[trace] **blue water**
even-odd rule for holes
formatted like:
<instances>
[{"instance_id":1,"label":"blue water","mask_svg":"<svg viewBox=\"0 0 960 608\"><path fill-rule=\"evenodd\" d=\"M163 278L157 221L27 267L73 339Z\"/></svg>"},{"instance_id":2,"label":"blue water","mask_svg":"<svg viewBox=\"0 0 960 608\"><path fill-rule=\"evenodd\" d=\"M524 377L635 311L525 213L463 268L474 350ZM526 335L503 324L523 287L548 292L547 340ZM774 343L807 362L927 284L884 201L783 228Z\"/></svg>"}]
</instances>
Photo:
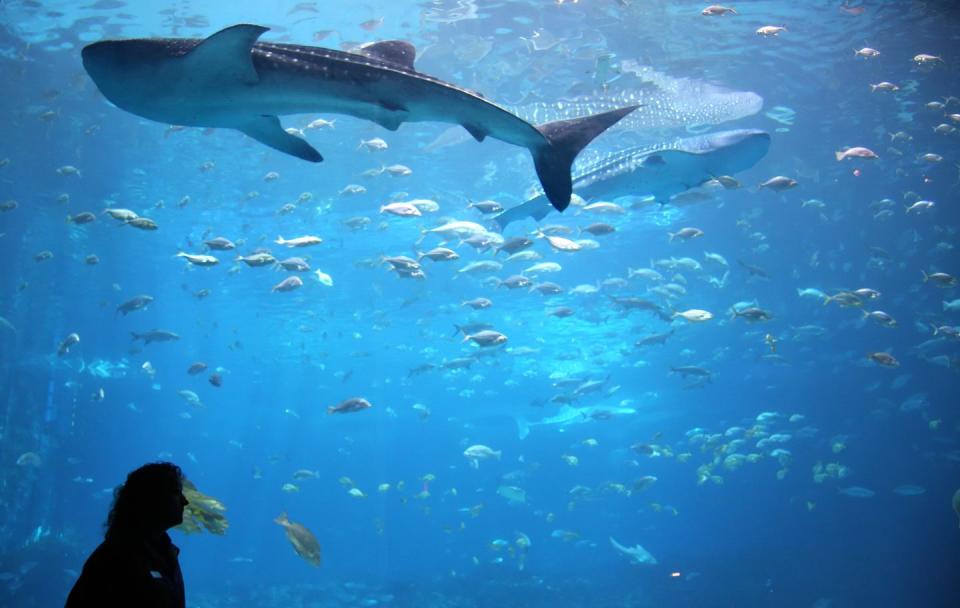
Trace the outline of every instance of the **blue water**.
<instances>
[{"instance_id":1,"label":"blue water","mask_svg":"<svg viewBox=\"0 0 960 608\"><path fill-rule=\"evenodd\" d=\"M740 14L707 18L697 2L442 2L327 7L324 3L265 3L5 2L0 7L1 201L17 201L0 219L0 323L0 606L62 604L87 555L100 542L113 487L145 461L172 460L203 491L226 504L226 535L170 533L181 554L189 606L960 606L960 531L950 501L960 484L960 425L956 405L960 348L930 326L960 326L960 312L945 310L960 289L923 282L921 271L957 274L958 135L933 132L960 110L960 100L934 111L924 105L960 93L956 33L960 10L951 2L866 2L860 15L833 1L733 3ZM451 219L485 222L467 202L488 199L519 205L536 179L527 151L492 139L431 146L451 125L411 122L393 133L366 121L327 114L282 117L284 126L301 129L321 116L336 125L304 132L326 160L315 165L281 154L231 130L170 130L106 103L80 62L81 46L104 38L202 37L241 21L271 26L263 40L343 48L374 40L407 39L420 49L417 69L513 106L645 90L636 128L613 128L589 146L591 158L629 146L658 144L705 131L755 127L771 133L771 151L755 166L734 176L744 185L692 205L623 204L625 215L597 217L574 207L543 222L574 227L609 221L618 231L595 238L600 248L561 255L539 238L533 249L563 269L544 277L567 290L557 297L500 288L486 277L506 278L533 264L447 242L461 257L452 263L423 260L425 280L402 279L378 259L440 246L442 238L420 233ZM563 411L554 382L560 377L607 381L571 406L634 412L570 425L539 424ZM262 246L279 258L300 254L334 280L330 287L304 272L302 288L285 294L270 289L292 273L234 262ZM835 293L869 287L882 293L863 307L891 314L897 327L883 327L852 308L797 295L802 287ZM670 300L627 272L673 257L695 258L703 270L657 269L686 293ZM319 569L298 557L274 519L283 511L314 532L324 551ZM708 309L715 318L699 325L615 307L608 296L647 298L669 310ZM193 267L175 254L204 252L202 241L219 235L242 243L212 268ZM481 349L454 333L454 324L487 322L509 337L503 347ZM381 204L412 199L434 199L441 209L415 219L380 215ZM100 213L107 207L129 208L160 225L142 232ZM739 301L771 311L773 320L752 324L727 313ZM642 545L658 562L639 566L611 547L610 536L625 546ZM361 396L374 404L367 412L328 416L325 408ZM467 262L498 258L503 271L476 276L457 273ZM473 468L462 452L475 443L503 452ZM657 71L657 85L615 70L629 60ZM778 194L755 186L777 174L797 179L798 187ZM323 237L320 246L287 250L272 241L310 234ZM881 159L836 161L834 151L866 145ZM179 341L142 345L130 332L176 331ZM713 373L707 384L668 373L675 366L700 366ZM146 309L119 316L116 307L140 293L156 298ZM406 164L413 175L363 177L364 170ZM667 234L691 225L705 231L700 239L670 243ZM569 291L616 277L628 281L584 296ZM815 480L816 465L842 465L845 477ZM672 331L664 346L635 347L641 336ZM513 505L497 492L504 485L523 489L526 501ZM890 352L900 365L889 369L867 359L870 352ZM495 301L489 310L471 311L460 303L482 295ZM786 25L788 31L767 39L753 32L762 25ZM61 358L56 347L73 331L82 341ZM927 214L903 211L918 198L936 202ZM470 369L443 369L444 361L475 356ZM375 136L389 144L381 153L357 148ZM756 454L756 461L725 467L729 454ZM84 210L98 215L85 226L64 221ZM911 61L918 52L944 57L925 67ZM529 234L529 222L508 226L505 237ZM869 92L881 80L899 84L899 92ZM568 319L545 314L560 304L575 310ZM188 405L180 390L193 390L206 407ZM864 45L882 51L875 59L853 57ZM357 215L372 220L358 231L343 224ZM350 183L367 188L357 197L337 194ZM293 480L297 469L317 470L317 479ZM203 375L185 373L195 360L210 365ZM723 255L729 268L705 260L704 251ZM528 437L519 438L517 418L533 423ZM698 108L732 102L698 120ZM658 479L646 490L633 487L646 474ZM741 263L761 268L769 278L752 277ZM920 487L916 496L893 491L906 484ZM221 388L207 382L215 369L224 377ZM848 488L867 488L871 497L849 496ZM943 156L937 164L917 159L927 152ZM630 448L653 443L655 457ZM756 445L776 433L783 443ZM367 498L348 495L352 482ZM913 141L890 141L901 130Z\"/></svg>"}]
</instances>

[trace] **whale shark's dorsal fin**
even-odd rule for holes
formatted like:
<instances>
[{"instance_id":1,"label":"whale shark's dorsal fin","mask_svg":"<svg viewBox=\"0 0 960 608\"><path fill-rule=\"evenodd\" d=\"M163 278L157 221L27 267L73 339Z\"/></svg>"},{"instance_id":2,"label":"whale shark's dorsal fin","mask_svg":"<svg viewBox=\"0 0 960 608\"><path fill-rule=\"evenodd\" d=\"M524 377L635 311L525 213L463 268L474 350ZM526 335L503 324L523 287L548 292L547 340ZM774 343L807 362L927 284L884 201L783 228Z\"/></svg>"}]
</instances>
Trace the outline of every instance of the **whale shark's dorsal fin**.
<instances>
[{"instance_id":1,"label":"whale shark's dorsal fin","mask_svg":"<svg viewBox=\"0 0 960 608\"><path fill-rule=\"evenodd\" d=\"M205 39L183 58L192 73L208 73L211 79L227 78L249 84L256 84L260 79L252 60L252 47L260 36L270 28L247 24L240 24L223 29Z\"/></svg>"},{"instance_id":2,"label":"whale shark's dorsal fin","mask_svg":"<svg viewBox=\"0 0 960 608\"><path fill-rule=\"evenodd\" d=\"M371 58L395 64L415 72L414 63L416 56L416 49L413 44L405 41L397 40L384 41L369 43L361 46L359 50L361 54Z\"/></svg>"}]
</instances>

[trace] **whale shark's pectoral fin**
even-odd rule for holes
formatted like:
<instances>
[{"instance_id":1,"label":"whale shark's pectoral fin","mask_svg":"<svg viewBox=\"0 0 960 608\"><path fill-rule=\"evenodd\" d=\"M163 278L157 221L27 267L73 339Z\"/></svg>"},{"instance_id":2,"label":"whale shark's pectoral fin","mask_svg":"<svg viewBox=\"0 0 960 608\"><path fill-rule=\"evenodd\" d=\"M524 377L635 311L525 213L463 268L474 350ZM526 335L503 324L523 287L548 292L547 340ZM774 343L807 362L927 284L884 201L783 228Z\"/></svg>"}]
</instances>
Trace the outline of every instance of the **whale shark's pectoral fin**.
<instances>
[{"instance_id":1,"label":"whale shark's pectoral fin","mask_svg":"<svg viewBox=\"0 0 960 608\"><path fill-rule=\"evenodd\" d=\"M384 128L390 131L397 131L402 123L403 121L398 119L385 117L380 117L375 120L375 122Z\"/></svg>"},{"instance_id":2,"label":"whale shark's pectoral fin","mask_svg":"<svg viewBox=\"0 0 960 608\"><path fill-rule=\"evenodd\" d=\"M405 120L409 113L405 107L389 100L381 100L377 102L385 109L389 111L381 114L373 119L379 125L391 131L396 131Z\"/></svg>"},{"instance_id":3,"label":"whale shark's pectoral fin","mask_svg":"<svg viewBox=\"0 0 960 608\"><path fill-rule=\"evenodd\" d=\"M477 142L483 142L488 133L479 127L465 124L466 125L462 125Z\"/></svg>"},{"instance_id":4,"label":"whale shark's pectoral fin","mask_svg":"<svg viewBox=\"0 0 960 608\"><path fill-rule=\"evenodd\" d=\"M225 79L251 84L259 83L259 77L252 60L252 47L260 36L270 28L261 26L241 24L223 29L205 39L183 58L185 69L194 75L213 80Z\"/></svg>"},{"instance_id":5,"label":"whale shark's pectoral fin","mask_svg":"<svg viewBox=\"0 0 960 608\"><path fill-rule=\"evenodd\" d=\"M240 131L266 145L283 152L311 162L319 162L323 160L321 154L303 139L287 132L283 129L277 116L265 115L254 118L238 127Z\"/></svg>"}]
</instances>

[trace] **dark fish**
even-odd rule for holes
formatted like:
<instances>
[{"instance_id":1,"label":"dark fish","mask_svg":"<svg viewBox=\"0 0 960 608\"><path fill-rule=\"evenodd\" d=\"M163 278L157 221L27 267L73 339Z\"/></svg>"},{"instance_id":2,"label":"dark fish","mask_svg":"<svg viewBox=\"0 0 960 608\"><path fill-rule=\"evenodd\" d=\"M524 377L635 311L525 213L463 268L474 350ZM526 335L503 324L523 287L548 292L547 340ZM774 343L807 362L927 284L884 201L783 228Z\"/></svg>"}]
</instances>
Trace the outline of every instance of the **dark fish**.
<instances>
[{"instance_id":1,"label":"dark fish","mask_svg":"<svg viewBox=\"0 0 960 608\"><path fill-rule=\"evenodd\" d=\"M289 271L306 272L311 269L308 263L304 259L297 257L291 257L276 263L284 269Z\"/></svg>"},{"instance_id":2,"label":"dark fish","mask_svg":"<svg viewBox=\"0 0 960 608\"><path fill-rule=\"evenodd\" d=\"M529 290L531 293L535 291L543 295L556 295L563 292L563 288L558 284L551 282L544 282L531 286Z\"/></svg>"},{"instance_id":3,"label":"dark fish","mask_svg":"<svg viewBox=\"0 0 960 608\"><path fill-rule=\"evenodd\" d=\"M204 241L204 244L212 250L231 250L235 249L235 244L231 241L223 237L216 237L216 238Z\"/></svg>"},{"instance_id":4,"label":"dark fish","mask_svg":"<svg viewBox=\"0 0 960 608\"><path fill-rule=\"evenodd\" d=\"M776 192L781 192L797 186L798 182L791 178L783 176L776 176L758 185L758 189L767 188Z\"/></svg>"},{"instance_id":5,"label":"dark fish","mask_svg":"<svg viewBox=\"0 0 960 608\"><path fill-rule=\"evenodd\" d=\"M496 249L496 253L505 252L508 254L512 254L528 248L533 245L534 241L531 239L524 237L513 237L508 239L500 246Z\"/></svg>"},{"instance_id":6,"label":"dark fish","mask_svg":"<svg viewBox=\"0 0 960 608\"><path fill-rule=\"evenodd\" d=\"M124 224L126 224L142 230L153 231L158 229L158 225L154 221L144 217L137 217L124 221Z\"/></svg>"},{"instance_id":7,"label":"dark fish","mask_svg":"<svg viewBox=\"0 0 960 608\"><path fill-rule=\"evenodd\" d=\"M872 352L867 355L867 358L884 367L899 367L900 365L899 361L889 353L885 352Z\"/></svg>"},{"instance_id":8,"label":"dark fish","mask_svg":"<svg viewBox=\"0 0 960 608\"><path fill-rule=\"evenodd\" d=\"M459 369L470 368L472 364L476 363L476 359L469 357L465 357L463 358L458 358L443 362L440 366L445 369Z\"/></svg>"},{"instance_id":9,"label":"dark fish","mask_svg":"<svg viewBox=\"0 0 960 608\"><path fill-rule=\"evenodd\" d=\"M680 366L678 367L671 367L670 372L678 374L685 378L689 376L700 377L704 377L708 378L713 376L713 372L704 368L695 366Z\"/></svg>"},{"instance_id":10,"label":"dark fish","mask_svg":"<svg viewBox=\"0 0 960 608\"><path fill-rule=\"evenodd\" d=\"M271 291L276 292L289 292L297 289L303 286L303 280L296 276L292 276L285 279L274 286Z\"/></svg>"},{"instance_id":11,"label":"dark fish","mask_svg":"<svg viewBox=\"0 0 960 608\"><path fill-rule=\"evenodd\" d=\"M625 311L634 310L640 310L652 313L665 322L672 322L672 317L664 308L656 303L642 298L634 297L620 297L608 296L613 304L621 308Z\"/></svg>"},{"instance_id":12,"label":"dark fish","mask_svg":"<svg viewBox=\"0 0 960 608\"><path fill-rule=\"evenodd\" d=\"M342 223L352 230L359 230L370 224L371 222L370 218L363 216L356 216L347 219Z\"/></svg>"},{"instance_id":13,"label":"dark fish","mask_svg":"<svg viewBox=\"0 0 960 608\"><path fill-rule=\"evenodd\" d=\"M601 390L605 384L609 381L609 375L603 380L589 380L582 383L574 389L573 394L578 396L580 395L587 394Z\"/></svg>"},{"instance_id":14,"label":"dark fish","mask_svg":"<svg viewBox=\"0 0 960 608\"><path fill-rule=\"evenodd\" d=\"M96 220L96 215L90 212L82 212L75 215L67 215L67 221L75 224L80 225L90 223Z\"/></svg>"},{"instance_id":15,"label":"dark fish","mask_svg":"<svg viewBox=\"0 0 960 608\"><path fill-rule=\"evenodd\" d=\"M383 22L383 18L381 17L365 21L359 24L361 28L362 28L368 31L372 31L378 28Z\"/></svg>"},{"instance_id":16,"label":"dark fish","mask_svg":"<svg viewBox=\"0 0 960 608\"><path fill-rule=\"evenodd\" d=\"M467 208L471 208L476 209L483 214L499 213L504 210L503 206L498 202L490 200L483 200L485 201L471 202L468 204Z\"/></svg>"},{"instance_id":17,"label":"dark fish","mask_svg":"<svg viewBox=\"0 0 960 608\"><path fill-rule=\"evenodd\" d=\"M490 299L482 297L478 297L471 300L466 301L461 304L463 306L468 306L476 310L484 309L488 308L493 305Z\"/></svg>"},{"instance_id":18,"label":"dark fish","mask_svg":"<svg viewBox=\"0 0 960 608\"><path fill-rule=\"evenodd\" d=\"M80 336L76 333L71 333L59 344L57 352L57 356L62 356L68 353L70 348L80 342Z\"/></svg>"},{"instance_id":19,"label":"dark fish","mask_svg":"<svg viewBox=\"0 0 960 608\"><path fill-rule=\"evenodd\" d=\"M234 261L241 261L251 267L260 267L276 263L278 261L269 252L256 252L249 256L238 256Z\"/></svg>"},{"instance_id":20,"label":"dark fish","mask_svg":"<svg viewBox=\"0 0 960 608\"><path fill-rule=\"evenodd\" d=\"M421 268L419 262L406 256L384 256L381 261L390 264L395 270L398 269L418 270Z\"/></svg>"},{"instance_id":21,"label":"dark fish","mask_svg":"<svg viewBox=\"0 0 960 608\"><path fill-rule=\"evenodd\" d=\"M654 454L656 450L654 446L644 443L636 443L630 446L632 450L641 455L650 455Z\"/></svg>"},{"instance_id":22,"label":"dark fish","mask_svg":"<svg viewBox=\"0 0 960 608\"><path fill-rule=\"evenodd\" d=\"M437 367L433 364L429 363L425 363L408 370L408 377L418 375L434 369Z\"/></svg>"},{"instance_id":23,"label":"dark fish","mask_svg":"<svg viewBox=\"0 0 960 608\"><path fill-rule=\"evenodd\" d=\"M133 340L143 340L145 344L149 344L152 342L156 342L175 341L180 339L180 336L175 333L163 330L157 330L155 329L139 334L135 332L130 332Z\"/></svg>"},{"instance_id":24,"label":"dark fish","mask_svg":"<svg viewBox=\"0 0 960 608\"><path fill-rule=\"evenodd\" d=\"M302 2L297 4L287 12L287 16L300 12L318 13L319 12L316 6L316 2Z\"/></svg>"},{"instance_id":25,"label":"dark fish","mask_svg":"<svg viewBox=\"0 0 960 608\"><path fill-rule=\"evenodd\" d=\"M635 342L635 346L639 347L658 344L659 345L664 345L669 337L673 335L673 330L667 333L649 335L642 338Z\"/></svg>"},{"instance_id":26,"label":"dark fish","mask_svg":"<svg viewBox=\"0 0 960 608\"><path fill-rule=\"evenodd\" d=\"M770 279L770 275L762 269L760 268L746 263L741 260L738 260L738 263L747 271L750 276L754 276L766 279Z\"/></svg>"},{"instance_id":27,"label":"dark fish","mask_svg":"<svg viewBox=\"0 0 960 608\"><path fill-rule=\"evenodd\" d=\"M479 251L485 251L491 247L493 240L491 237L485 234L477 234L462 240L460 244L465 244L470 246Z\"/></svg>"},{"instance_id":28,"label":"dark fish","mask_svg":"<svg viewBox=\"0 0 960 608\"><path fill-rule=\"evenodd\" d=\"M521 275L513 275L498 283L498 288L501 286L505 286L509 289L515 289L528 287L533 283L530 279Z\"/></svg>"},{"instance_id":29,"label":"dark fish","mask_svg":"<svg viewBox=\"0 0 960 608\"><path fill-rule=\"evenodd\" d=\"M327 414L338 414L358 412L373 406L364 398L350 398L335 406L331 406L327 408Z\"/></svg>"},{"instance_id":30,"label":"dark fish","mask_svg":"<svg viewBox=\"0 0 960 608\"><path fill-rule=\"evenodd\" d=\"M773 317L772 313L758 307L748 307L741 309L731 309L731 319L736 319L737 317L741 317L750 322L770 321Z\"/></svg>"},{"instance_id":31,"label":"dark fish","mask_svg":"<svg viewBox=\"0 0 960 608\"><path fill-rule=\"evenodd\" d=\"M615 232L616 228L610 224L602 223L595 223L580 229L580 232L587 232L595 236L600 236L610 234Z\"/></svg>"},{"instance_id":32,"label":"dark fish","mask_svg":"<svg viewBox=\"0 0 960 608\"><path fill-rule=\"evenodd\" d=\"M142 309L151 303L155 299L151 296L145 295L138 295L118 306L117 312L123 313L124 316L130 312Z\"/></svg>"},{"instance_id":33,"label":"dark fish","mask_svg":"<svg viewBox=\"0 0 960 608\"><path fill-rule=\"evenodd\" d=\"M187 371L188 375L196 375L204 371L209 367L206 363L198 361L190 365Z\"/></svg>"}]
</instances>

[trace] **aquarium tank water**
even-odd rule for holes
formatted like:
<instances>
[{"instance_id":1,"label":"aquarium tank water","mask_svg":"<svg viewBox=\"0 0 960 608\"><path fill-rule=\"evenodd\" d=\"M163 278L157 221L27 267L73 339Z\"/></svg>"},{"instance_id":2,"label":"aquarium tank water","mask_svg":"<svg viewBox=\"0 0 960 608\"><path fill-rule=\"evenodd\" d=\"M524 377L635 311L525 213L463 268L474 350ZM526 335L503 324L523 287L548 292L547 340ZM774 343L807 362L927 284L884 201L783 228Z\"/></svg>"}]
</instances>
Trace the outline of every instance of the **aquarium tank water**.
<instances>
[{"instance_id":1,"label":"aquarium tank water","mask_svg":"<svg viewBox=\"0 0 960 608\"><path fill-rule=\"evenodd\" d=\"M169 585L173 605L195 608L297 607L647 607L950 608L960 604L960 4L946 0L744 0L718 4L689 0L236 0L5 0L0 9L0 606L57 607L99 575L111 585ZM173 463L182 476L160 488L166 523L142 527L148 553L97 575L97 560L116 544L105 526L133 470L152 463ZM147 605L119 595L75 605ZM132 522L160 507L136 502Z\"/></svg>"}]
</instances>

